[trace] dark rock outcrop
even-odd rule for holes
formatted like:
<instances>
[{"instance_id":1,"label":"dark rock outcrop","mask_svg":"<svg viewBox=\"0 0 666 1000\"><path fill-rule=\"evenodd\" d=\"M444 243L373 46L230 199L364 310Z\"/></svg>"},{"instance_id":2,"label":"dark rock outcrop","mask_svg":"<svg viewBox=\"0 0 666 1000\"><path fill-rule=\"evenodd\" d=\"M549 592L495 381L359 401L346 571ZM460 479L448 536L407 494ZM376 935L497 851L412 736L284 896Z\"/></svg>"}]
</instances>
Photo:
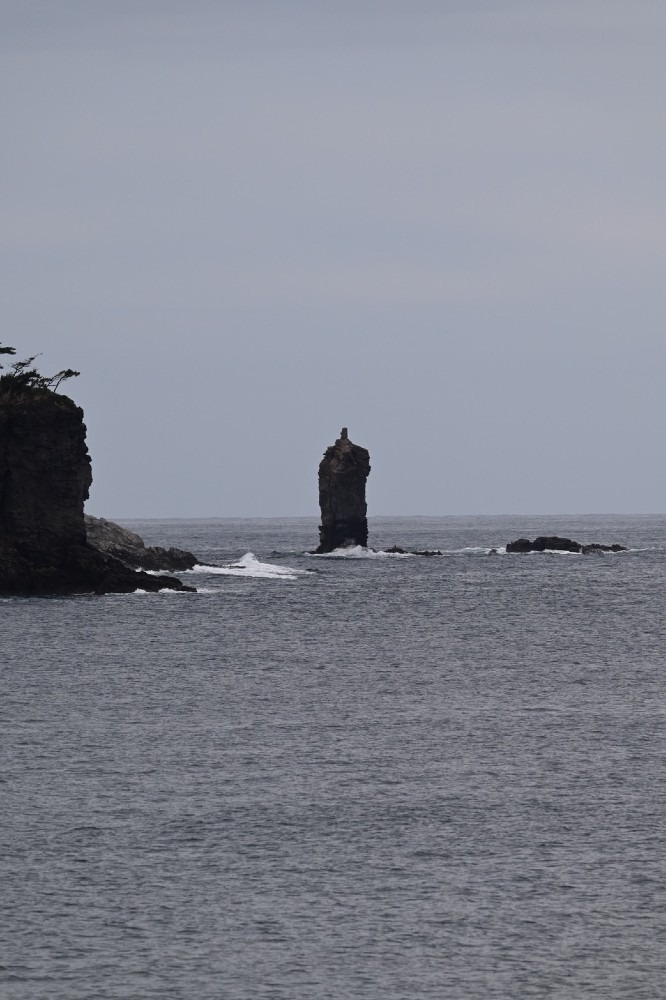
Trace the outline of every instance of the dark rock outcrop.
<instances>
[{"instance_id":1,"label":"dark rock outcrop","mask_svg":"<svg viewBox=\"0 0 666 1000\"><path fill-rule=\"evenodd\" d=\"M526 538L521 538L506 545L506 552L518 552L522 553L549 550L575 552L580 552L581 548L580 544L572 539L555 536L538 536L533 542Z\"/></svg>"},{"instance_id":2,"label":"dark rock outcrop","mask_svg":"<svg viewBox=\"0 0 666 1000\"><path fill-rule=\"evenodd\" d=\"M186 589L179 580L166 576L159 577L135 572L116 559L101 553L87 544L83 507L92 480L91 465L86 445L83 411L69 398L49 390L41 389L0 395L0 594L11 595L129 592L136 590Z\"/></svg>"},{"instance_id":3,"label":"dark rock outcrop","mask_svg":"<svg viewBox=\"0 0 666 1000\"><path fill-rule=\"evenodd\" d=\"M439 550L431 550L427 549L423 550L413 550L405 549L399 546L394 545L384 551L389 554L422 556L424 557L441 556L443 553Z\"/></svg>"},{"instance_id":4,"label":"dark rock outcrop","mask_svg":"<svg viewBox=\"0 0 666 1000\"><path fill-rule=\"evenodd\" d=\"M189 570L199 562L196 556L187 551L171 547L167 549L159 546L147 546L139 535L113 522L85 514L84 518L88 544L100 552L116 558L130 568L157 571L182 571Z\"/></svg>"},{"instance_id":5,"label":"dark rock outcrop","mask_svg":"<svg viewBox=\"0 0 666 1000\"><path fill-rule=\"evenodd\" d=\"M370 470L369 452L363 447L354 444L348 439L347 429L343 428L335 444L327 448L319 467L319 501L321 513L320 542L316 553L327 553L344 546L355 545L367 546L368 534L366 497L365 493L366 483Z\"/></svg>"},{"instance_id":6,"label":"dark rock outcrop","mask_svg":"<svg viewBox=\"0 0 666 1000\"><path fill-rule=\"evenodd\" d=\"M526 538L522 538L507 544L506 549L507 553L522 553L550 551L562 551L586 554L605 552L615 552L626 551L626 547L619 544L606 545L597 543L583 544L571 539L557 536L538 536L533 542Z\"/></svg>"}]
</instances>

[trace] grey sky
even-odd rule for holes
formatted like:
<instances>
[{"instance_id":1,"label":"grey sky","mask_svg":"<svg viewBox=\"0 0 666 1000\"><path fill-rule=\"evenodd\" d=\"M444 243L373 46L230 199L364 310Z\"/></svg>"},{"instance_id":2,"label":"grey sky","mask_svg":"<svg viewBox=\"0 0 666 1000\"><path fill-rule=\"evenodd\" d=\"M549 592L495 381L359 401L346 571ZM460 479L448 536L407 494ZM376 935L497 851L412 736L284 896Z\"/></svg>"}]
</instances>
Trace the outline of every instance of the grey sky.
<instances>
[{"instance_id":1,"label":"grey sky","mask_svg":"<svg viewBox=\"0 0 666 1000\"><path fill-rule=\"evenodd\" d=\"M2 339L25 354L41 351L44 372L72 365L82 372L69 391L85 409L94 478L89 511L110 517L316 514L317 462L342 425L371 452L370 513L655 512L666 510L664 445L666 148L664 120L666 7L662 0L359 1L318 4L293 0L127 0L0 0L0 70L3 94L0 220Z\"/></svg>"}]
</instances>

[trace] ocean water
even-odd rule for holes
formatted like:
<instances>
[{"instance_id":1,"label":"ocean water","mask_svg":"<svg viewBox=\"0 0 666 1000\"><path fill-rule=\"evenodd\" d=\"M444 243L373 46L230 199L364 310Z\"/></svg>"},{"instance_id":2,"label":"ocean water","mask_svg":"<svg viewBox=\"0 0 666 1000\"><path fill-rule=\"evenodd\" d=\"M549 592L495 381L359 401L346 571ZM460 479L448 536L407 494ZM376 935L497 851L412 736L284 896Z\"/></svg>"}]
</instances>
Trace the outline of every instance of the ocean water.
<instances>
[{"instance_id":1,"label":"ocean water","mask_svg":"<svg viewBox=\"0 0 666 1000\"><path fill-rule=\"evenodd\" d=\"M0 996L5 1000L113 1000L172 998L203 1000L380 1000L532 998L647 1000L666 997L665 775L666 517L378 518L369 523L374 553L327 559L305 554L318 541L315 519L125 522L151 543L179 545L197 552L203 566L185 576L201 592L0 601L1 768L0 778ZM517 536L559 532L583 541L624 542L632 551L616 555L504 554L500 548ZM442 557L386 556L380 551L391 545L444 550Z\"/></svg>"}]
</instances>

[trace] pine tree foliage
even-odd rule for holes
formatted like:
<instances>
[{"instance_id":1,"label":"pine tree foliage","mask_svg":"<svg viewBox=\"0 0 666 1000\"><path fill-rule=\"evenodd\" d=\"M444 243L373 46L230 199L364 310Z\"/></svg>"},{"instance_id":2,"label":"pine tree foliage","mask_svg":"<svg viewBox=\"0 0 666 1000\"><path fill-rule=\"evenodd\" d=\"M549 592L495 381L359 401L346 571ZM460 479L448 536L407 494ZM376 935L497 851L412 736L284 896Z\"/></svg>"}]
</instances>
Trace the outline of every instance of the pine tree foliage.
<instances>
[{"instance_id":1,"label":"pine tree foliage","mask_svg":"<svg viewBox=\"0 0 666 1000\"><path fill-rule=\"evenodd\" d=\"M51 376L45 376L40 373L34 364L39 355L35 355L22 360L14 362L6 373L0 376L0 396L13 396L33 393L56 392L63 381L79 376L80 372L70 369L64 369ZM3 346L0 342L0 354L11 355L16 354L16 348L9 346ZM0 369L5 368L0 363Z\"/></svg>"}]
</instances>

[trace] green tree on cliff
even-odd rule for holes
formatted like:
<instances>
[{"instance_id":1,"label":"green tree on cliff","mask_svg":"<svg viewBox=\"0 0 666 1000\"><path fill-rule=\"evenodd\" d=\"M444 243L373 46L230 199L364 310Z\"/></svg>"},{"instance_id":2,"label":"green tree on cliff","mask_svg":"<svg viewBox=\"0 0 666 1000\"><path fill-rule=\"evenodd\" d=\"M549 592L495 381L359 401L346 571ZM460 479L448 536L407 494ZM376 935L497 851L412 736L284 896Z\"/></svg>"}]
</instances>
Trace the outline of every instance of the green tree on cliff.
<instances>
[{"instance_id":1,"label":"green tree on cliff","mask_svg":"<svg viewBox=\"0 0 666 1000\"><path fill-rule=\"evenodd\" d=\"M64 369L49 377L43 375L33 366L38 354L20 361L14 362L9 371L0 376L0 394L5 396L39 392L55 392L63 381L73 377L77 377L80 373L72 369ZM0 354L14 355L16 351L15 347L3 346L0 342ZM0 369L5 368L0 363Z\"/></svg>"}]
</instances>

